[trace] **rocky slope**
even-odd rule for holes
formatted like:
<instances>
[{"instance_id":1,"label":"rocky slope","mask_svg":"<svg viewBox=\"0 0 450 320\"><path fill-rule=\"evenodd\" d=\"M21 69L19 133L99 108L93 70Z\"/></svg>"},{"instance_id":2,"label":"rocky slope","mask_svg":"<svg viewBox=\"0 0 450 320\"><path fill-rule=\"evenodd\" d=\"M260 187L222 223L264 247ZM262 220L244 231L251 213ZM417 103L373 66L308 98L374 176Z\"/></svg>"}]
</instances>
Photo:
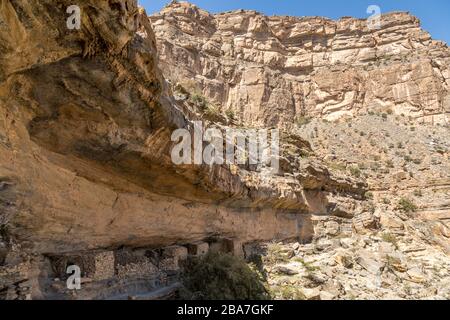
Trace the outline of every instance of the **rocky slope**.
<instances>
[{"instance_id":1,"label":"rocky slope","mask_svg":"<svg viewBox=\"0 0 450 320\"><path fill-rule=\"evenodd\" d=\"M181 260L212 250L252 258L261 242L290 240L298 243L289 259L299 258L306 249L313 259L328 260L340 246L349 251L364 249L370 252L386 240L413 241L439 263L440 278L447 278L449 212L447 202L448 128L434 124L445 123L448 110L448 48L421 31L415 18L401 13L384 16L381 31L369 32L363 20L345 19L335 22L317 18L265 17L252 11L212 15L189 4L173 2L159 14L149 18L135 0L81 1L82 22L80 30L69 30L66 25L68 0L30 2L3 0L0 5L0 297L10 299L127 299L145 299L165 297L177 288ZM208 128L281 127L280 173L273 175L263 168L249 165L176 165L171 161L171 133L178 128L192 129L194 120L202 120ZM420 156L391 151L374 162L393 160L394 171L381 177L372 169L355 170L354 166L367 160L366 150L377 151L369 137L359 134L376 119L384 131L392 136L392 144L411 137L410 149L420 150L425 170L413 161ZM417 208L398 208L397 201L419 183L427 188ZM82 290L66 289L67 266L80 266ZM416 135L406 128L406 121L424 120ZM418 275L419 262L409 262L402 272ZM332 123L320 119L334 120L350 114L356 118L350 122ZM337 268L328 277L344 282L343 271ZM268 275L277 268L278 259L267 260ZM357 267L350 272L358 283L365 274ZM434 273L418 286L433 285L438 273ZM332 298L348 298L355 294L346 289ZM307 286L320 291L327 288L301 282L295 288ZM440 289L432 294L438 299L447 295ZM403 54L387 59L392 48ZM277 287L276 270L268 283ZM411 167L409 176L399 171ZM372 113L386 111L386 117ZM401 131L396 122L405 122ZM444 280L439 288L448 289ZM350 139L341 137L348 132Z\"/></svg>"},{"instance_id":2,"label":"rocky slope","mask_svg":"<svg viewBox=\"0 0 450 320\"><path fill-rule=\"evenodd\" d=\"M262 253L264 264L263 269L274 297L287 299L450 299L450 218L449 197L450 157L448 139L450 135L449 127L418 123L411 118L370 112L370 114L356 117L351 120L331 123L316 118L294 129L303 137L311 141L312 147L329 166L330 170L362 178L368 182L368 209L377 220L370 230L362 230L358 228L367 223L363 215L355 220L352 237L343 234L342 223L331 222L328 218L317 219L315 226L315 239L311 244L303 245L296 243L270 243L255 251Z\"/></svg>"}]
</instances>

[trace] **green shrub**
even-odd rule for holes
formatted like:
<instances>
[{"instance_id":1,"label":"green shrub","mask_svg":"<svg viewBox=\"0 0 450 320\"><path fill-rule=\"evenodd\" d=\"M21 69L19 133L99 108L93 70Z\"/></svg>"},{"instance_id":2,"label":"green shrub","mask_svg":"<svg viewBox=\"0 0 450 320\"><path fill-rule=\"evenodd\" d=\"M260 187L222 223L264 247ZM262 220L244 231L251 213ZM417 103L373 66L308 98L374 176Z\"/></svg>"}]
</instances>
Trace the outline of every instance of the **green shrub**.
<instances>
[{"instance_id":1,"label":"green shrub","mask_svg":"<svg viewBox=\"0 0 450 320\"><path fill-rule=\"evenodd\" d=\"M364 210L373 214L374 213L376 212L376 208L375 204L371 201L369 202L364 206Z\"/></svg>"},{"instance_id":2,"label":"green shrub","mask_svg":"<svg viewBox=\"0 0 450 320\"><path fill-rule=\"evenodd\" d=\"M306 151L308 150L300 149L299 154L300 157L306 159L304 158L309 158L311 156L310 152Z\"/></svg>"},{"instance_id":3,"label":"green shrub","mask_svg":"<svg viewBox=\"0 0 450 320\"><path fill-rule=\"evenodd\" d=\"M236 120L236 116L233 110L229 109L227 110L226 110L225 114L229 121L234 122Z\"/></svg>"},{"instance_id":4,"label":"green shrub","mask_svg":"<svg viewBox=\"0 0 450 320\"><path fill-rule=\"evenodd\" d=\"M306 300L306 298L304 294L301 289L294 285L287 283L285 284L279 285L271 287L270 292L271 292L271 296L277 299L282 300Z\"/></svg>"},{"instance_id":5,"label":"green shrub","mask_svg":"<svg viewBox=\"0 0 450 320\"><path fill-rule=\"evenodd\" d=\"M357 178L361 177L361 171L358 167L352 166L349 169L350 173L355 177Z\"/></svg>"},{"instance_id":6,"label":"green shrub","mask_svg":"<svg viewBox=\"0 0 450 320\"><path fill-rule=\"evenodd\" d=\"M417 211L417 207L410 199L406 198L401 198L398 203L398 209L404 212L408 213L412 213Z\"/></svg>"},{"instance_id":7,"label":"green shrub","mask_svg":"<svg viewBox=\"0 0 450 320\"><path fill-rule=\"evenodd\" d=\"M190 100L199 110L203 112L204 111L207 109L208 105L208 103L205 97L199 94L193 94L192 96L191 94Z\"/></svg>"},{"instance_id":8,"label":"green shrub","mask_svg":"<svg viewBox=\"0 0 450 320\"><path fill-rule=\"evenodd\" d=\"M365 193L365 198L368 199L373 199L374 197L373 193L369 191Z\"/></svg>"},{"instance_id":9,"label":"green shrub","mask_svg":"<svg viewBox=\"0 0 450 320\"><path fill-rule=\"evenodd\" d=\"M293 260L300 263L305 267L305 269L309 272L313 272L319 270L320 268L315 266L310 263L306 262L303 258L297 257Z\"/></svg>"},{"instance_id":10,"label":"green shrub","mask_svg":"<svg viewBox=\"0 0 450 320\"><path fill-rule=\"evenodd\" d=\"M394 234L388 233L383 233L381 238L382 238L383 241L386 242L393 244L396 249L398 249L398 243L397 239Z\"/></svg>"},{"instance_id":11,"label":"green shrub","mask_svg":"<svg viewBox=\"0 0 450 320\"><path fill-rule=\"evenodd\" d=\"M206 109L204 111L204 115L206 119L213 121L219 121L223 120L223 116L219 108L212 105L208 105Z\"/></svg>"},{"instance_id":12,"label":"green shrub","mask_svg":"<svg viewBox=\"0 0 450 320\"><path fill-rule=\"evenodd\" d=\"M181 276L183 287L180 291L180 298L190 300L261 300L270 299L270 296L263 283L260 275L249 267L244 260L233 256L229 254L209 253L201 258L191 258L186 261Z\"/></svg>"}]
</instances>

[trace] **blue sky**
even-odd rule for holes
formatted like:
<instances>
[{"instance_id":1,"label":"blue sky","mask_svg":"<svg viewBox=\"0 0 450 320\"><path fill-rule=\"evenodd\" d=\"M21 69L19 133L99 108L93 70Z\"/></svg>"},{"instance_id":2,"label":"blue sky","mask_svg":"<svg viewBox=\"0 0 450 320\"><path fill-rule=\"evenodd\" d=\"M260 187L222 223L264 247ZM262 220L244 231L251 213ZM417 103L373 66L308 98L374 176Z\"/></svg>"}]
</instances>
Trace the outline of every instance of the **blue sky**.
<instances>
[{"instance_id":1,"label":"blue sky","mask_svg":"<svg viewBox=\"0 0 450 320\"><path fill-rule=\"evenodd\" d=\"M372 4L377 5L381 8L382 12L399 11L408 11L415 15L421 20L423 28L432 34L433 39L443 40L450 44L450 0L341 0L343 1L335 0L191 0L190 2L195 4L204 9L213 13L239 9L251 9L259 11L267 15L321 16L337 19L343 16L351 16L360 18L364 18L368 16L366 12L367 7ZM142 6L144 6L149 14L159 11L170 0L138 0Z\"/></svg>"}]
</instances>

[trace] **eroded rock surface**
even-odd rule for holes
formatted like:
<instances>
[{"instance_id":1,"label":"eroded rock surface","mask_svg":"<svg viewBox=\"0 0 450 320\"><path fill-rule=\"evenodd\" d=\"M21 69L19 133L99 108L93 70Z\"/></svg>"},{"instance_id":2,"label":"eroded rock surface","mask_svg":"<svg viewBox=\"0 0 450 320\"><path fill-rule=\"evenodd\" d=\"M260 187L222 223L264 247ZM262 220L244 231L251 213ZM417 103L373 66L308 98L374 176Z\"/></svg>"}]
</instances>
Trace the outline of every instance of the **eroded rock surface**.
<instances>
[{"instance_id":1,"label":"eroded rock surface","mask_svg":"<svg viewBox=\"0 0 450 320\"><path fill-rule=\"evenodd\" d=\"M173 2L160 12L151 17L157 40L162 69L167 77L175 82L194 86L213 102L225 110L231 111L246 125L285 125L303 117L316 117L331 120L363 114L370 110L391 110L396 114L405 114L425 122L444 123L449 121L450 104L449 87L449 65L450 53L446 44L431 39L430 35L420 27L420 20L406 13L390 13L382 16L381 29L370 29L366 20L346 17L336 21L318 17L301 17L266 16L254 11L236 11L212 14L186 2Z\"/></svg>"},{"instance_id":2,"label":"eroded rock surface","mask_svg":"<svg viewBox=\"0 0 450 320\"><path fill-rule=\"evenodd\" d=\"M239 223L233 223L238 229L249 224L254 217L271 216L270 210L276 208L295 215L291 210L308 212L307 197L299 180L291 176L278 176L271 180L258 173L224 167L190 166L176 167L170 160L171 141L170 136L174 128L189 127L190 121L166 92L164 81L157 67L156 50L152 31L146 15L133 1L86 3L82 8L84 22L80 31L65 29L64 10L68 3L61 1L48 14L56 19L50 24L45 24L47 8L44 1L35 5L19 2L5 2L4 19L21 26L22 34L28 41L10 38L11 46L3 48L2 56L9 61L2 66L3 81L1 86L2 120L2 192L9 201L5 205L6 219L16 235L36 242L32 245L42 253L79 248L105 247L141 241L162 244L224 232L238 232L244 238L247 231L234 229L226 220L250 219ZM42 38L52 42L46 45L56 52L49 58L35 56L41 52L34 52L34 43ZM332 178L325 176L315 190L331 183ZM282 229L290 236L295 228L285 225ZM268 230L247 237L264 237ZM197 224L187 222L198 214ZM14 40L27 48L14 46ZM27 65L22 55L32 60ZM6 27L2 35L5 39L8 35ZM177 225L184 234L176 233ZM284 223L279 219L270 224ZM247 208L248 212L241 214L242 208ZM41 54L48 55L49 48ZM274 230L272 236L282 230Z\"/></svg>"},{"instance_id":3,"label":"eroded rock surface","mask_svg":"<svg viewBox=\"0 0 450 320\"><path fill-rule=\"evenodd\" d=\"M169 297L179 286L177 275L186 256L220 251L250 258L244 247L266 241L293 239L300 242L295 247L281 250L293 260L302 250L334 254L336 239L346 239L345 250L366 250L360 255L337 259L347 267L357 262L368 272L385 270L386 263L372 255L381 232L389 234L396 230L406 243L411 238L441 260L441 275L445 277L449 230L446 174L442 172L448 168L447 127L441 127L429 138L422 135L436 123L445 123L448 110L448 48L442 43L433 40L420 28L416 18L400 13L384 16L382 30L368 31L364 20L345 19L335 22L319 18L265 17L255 12L243 11L213 15L185 3L174 2L150 19L135 0L81 1L82 22L80 30L69 30L66 25L68 0L17 1L0 1L0 244L0 297L10 299L147 299ZM264 168L247 165L173 165L171 133L178 128L192 129L194 120L213 128L280 127L280 172L272 174ZM357 148L354 136L351 144L332 137L332 128L344 130L347 122L332 123L321 119L335 120L351 114L363 128L369 123L360 115L369 112L393 113L379 119L397 144L403 136L395 136L395 114L405 114L404 121L427 121L411 148L427 153L424 143L435 149L423 158L434 165L426 171L405 154L386 155L375 161L394 159L394 171L383 177L369 170L357 173L353 168L377 150L371 141L354 131L369 148ZM411 174L416 175L428 188L418 209L405 202L406 214L396 207L398 195L408 194L415 182ZM420 262L399 268L418 283L432 284L438 273L424 274ZM82 292L66 288L67 266L82 267ZM337 293L310 285L302 294L309 298L349 298L353 294ZM282 264L275 271L295 276L302 271ZM375 201L382 198L387 193L392 205ZM440 189L435 193L430 183L435 178ZM431 297L447 297L441 290ZM440 199L432 208L433 199Z\"/></svg>"},{"instance_id":4,"label":"eroded rock surface","mask_svg":"<svg viewBox=\"0 0 450 320\"><path fill-rule=\"evenodd\" d=\"M313 235L311 213L327 214L329 201L340 196L357 205L362 200L365 184L359 180L334 177L319 161L291 162L285 157L283 170L275 176L243 166L174 166L170 157L172 131L178 128L191 128L196 115L190 111L192 104L174 99L160 71L155 40L149 19L135 1L85 1L81 3L82 21L80 30L69 30L66 25L68 1L1 1L0 53L0 199L2 236L1 249L2 276L1 291L7 298L58 297L47 285L51 277L59 278L54 261L79 262L84 266L100 263L109 265L108 277L118 277L122 272L107 255L121 247L153 249L178 244L186 244L225 238L242 243L249 241L294 238L310 239ZM293 150L310 150L308 144L296 136L291 136L286 143ZM94 281L93 290L82 297L114 297L114 292L98 292L102 286ZM39 272L46 269L44 279L36 280ZM87 284L91 282L89 272L84 271ZM158 270L167 270L166 264L162 262ZM27 282L26 290L20 291L22 282ZM304 173L301 169L302 164L308 169ZM99 258L91 258L99 251ZM298 157L292 152L287 157Z\"/></svg>"}]
</instances>

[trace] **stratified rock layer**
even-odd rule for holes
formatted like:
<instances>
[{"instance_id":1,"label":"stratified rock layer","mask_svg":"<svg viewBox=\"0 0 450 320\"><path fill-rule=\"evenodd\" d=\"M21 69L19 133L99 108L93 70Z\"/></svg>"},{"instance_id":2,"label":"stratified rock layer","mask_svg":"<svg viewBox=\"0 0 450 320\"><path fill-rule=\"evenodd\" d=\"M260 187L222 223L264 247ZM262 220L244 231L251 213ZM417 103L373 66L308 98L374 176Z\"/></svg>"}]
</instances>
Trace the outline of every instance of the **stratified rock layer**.
<instances>
[{"instance_id":1,"label":"stratified rock layer","mask_svg":"<svg viewBox=\"0 0 450 320\"><path fill-rule=\"evenodd\" d=\"M294 121L311 117L333 119L380 109L436 122L445 122L448 105L448 50L443 44L433 41L419 27L416 19L403 13L383 16L383 29L369 32L362 20L346 19L336 22L318 18L265 17L254 12L236 12L213 16L191 5L173 3L150 20L135 0L87 0L80 3L82 21L80 30L69 30L66 25L68 0L43 0L39 2L0 0L0 298L15 299L47 298L116 299L161 297L179 288L177 277L181 262L189 255L202 255L208 250L229 252L242 257L246 243L290 239L313 243L319 250L326 250L323 240L378 233L381 225L388 230L399 224L397 208L389 207L393 214L380 214L379 207L368 201L367 189L376 186L368 175L352 175L317 140L318 127L311 127L313 147L308 141L307 131L293 126ZM171 161L171 133L178 128L192 129L194 120L203 120L205 127L281 126L280 171L276 175L248 165L178 166ZM439 236L416 240L428 245L448 239L448 223L422 224L421 234L439 232ZM82 291L76 292L66 287L67 267L77 264L82 270ZM440 221L448 218L442 204L438 211ZM416 278L421 274L413 269L408 271ZM406 180L406 173L399 173L397 178ZM439 149L439 154L448 156L447 151Z\"/></svg>"},{"instance_id":2,"label":"stratified rock layer","mask_svg":"<svg viewBox=\"0 0 450 320\"><path fill-rule=\"evenodd\" d=\"M45 1L34 4L4 1L1 19L7 22L0 31L3 40L0 90L1 118L1 168L2 194L9 201L1 203L5 213L2 217L16 238L30 244L35 251L48 253L129 245L167 245L177 242L199 240L216 235L224 235L248 241L263 239L298 237L302 232L306 214L318 211L327 212L327 197L341 190L360 198L365 185L331 177L326 170L309 165L310 172L294 175L301 169L290 166L287 173L274 176L226 166L175 166L171 160L171 135L174 129L192 126L179 105L169 96L157 64L156 47L151 26L145 12L132 1L87 2L82 5L82 30L69 30L66 25L68 1L60 1L51 5Z\"/></svg>"},{"instance_id":3,"label":"stratified rock layer","mask_svg":"<svg viewBox=\"0 0 450 320\"><path fill-rule=\"evenodd\" d=\"M429 34L421 29L419 20L406 13L390 13L382 16L380 29L372 29L366 20L343 18L337 21L316 17L303 18L274 16L268 17L254 11L234 11L214 15L185 2L173 2L151 18L157 40L162 69L166 77L181 84L193 83L207 97L222 108L233 112L243 123L251 125L290 125L295 118L316 117L332 120L374 111L392 111L397 114L404 114L420 120L435 123L449 122L450 104L450 72L449 68L450 52L444 43L432 40Z\"/></svg>"}]
</instances>

